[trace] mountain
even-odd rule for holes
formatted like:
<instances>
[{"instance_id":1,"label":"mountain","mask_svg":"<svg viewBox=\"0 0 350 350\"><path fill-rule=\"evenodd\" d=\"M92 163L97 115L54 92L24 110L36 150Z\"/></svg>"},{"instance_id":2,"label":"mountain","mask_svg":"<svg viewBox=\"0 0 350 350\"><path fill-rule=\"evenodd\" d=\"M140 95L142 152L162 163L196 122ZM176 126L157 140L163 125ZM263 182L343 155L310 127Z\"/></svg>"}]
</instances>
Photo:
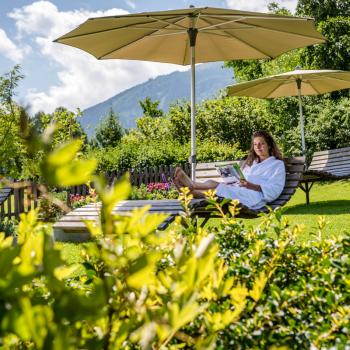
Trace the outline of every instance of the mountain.
<instances>
[{"instance_id":1,"label":"mountain","mask_svg":"<svg viewBox=\"0 0 350 350\"><path fill-rule=\"evenodd\" d=\"M142 115L142 110L139 104L140 100L150 97L152 101L156 100L160 101L159 108L166 112L168 111L169 105L179 99L185 98L190 101L190 70L181 72L177 71L167 75L159 76L146 82L133 87L114 96L105 101L88 108L83 111L83 116L80 120L83 127L90 137L94 134L96 127L112 107L114 112L119 114L121 125L125 128L131 128L135 127L135 120ZM233 74L232 69L227 69L222 67L222 62L216 62L214 63L207 63L196 66L196 101L198 103L205 99L214 97L219 94L220 90L224 88L228 85L234 83Z\"/></svg>"}]
</instances>

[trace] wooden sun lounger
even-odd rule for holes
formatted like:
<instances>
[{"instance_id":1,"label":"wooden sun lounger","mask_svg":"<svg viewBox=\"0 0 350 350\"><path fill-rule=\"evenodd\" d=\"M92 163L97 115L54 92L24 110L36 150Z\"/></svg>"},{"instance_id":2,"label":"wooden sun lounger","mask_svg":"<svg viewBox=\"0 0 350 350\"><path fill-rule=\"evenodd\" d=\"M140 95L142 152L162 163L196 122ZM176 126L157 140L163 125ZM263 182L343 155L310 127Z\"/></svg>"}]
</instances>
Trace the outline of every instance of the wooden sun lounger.
<instances>
[{"instance_id":1,"label":"wooden sun lounger","mask_svg":"<svg viewBox=\"0 0 350 350\"><path fill-rule=\"evenodd\" d=\"M8 199L12 192L12 188L6 187L2 187L4 188L0 188L0 218L4 218L6 216L5 209L5 203L7 199ZM9 203L10 206L9 207L11 212L11 203Z\"/></svg>"},{"instance_id":2,"label":"wooden sun lounger","mask_svg":"<svg viewBox=\"0 0 350 350\"><path fill-rule=\"evenodd\" d=\"M288 202L296 190L302 177L305 161L304 157L285 158L286 174L286 181L285 186L280 196L272 202L268 203L265 207L255 210L249 208L241 204L239 205L240 211L237 217L246 218L256 218L259 214L268 212L270 208L275 209L284 205ZM218 174L215 165L222 165L223 162L217 163L218 162L202 164L197 169L197 179L212 179L218 181L222 180ZM209 219L213 217L211 212L206 209L207 203L205 199L194 203L194 215L205 218L204 224ZM238 163L242 163L242 161L234 161ZM227 164L234 162L225 162ZM210 175L214 175L211 178Z\"/></svg>"},{"instance_id":3,"label":"wooden sun lounger","mask_svg":"<svg viewBox=\"0 0 350 350\"><path fill-rule=\"evenodd\" d=\"M99 218L101 204L99 203L87 205L81 208L76 209L67 214L58 221L53 227L55 240L80 242L88 240L90 236L85 224L82 220L90 220L97 221ZM162 213L170 215L162 224L158 226L158 230L164 230L174 219L177 215L181 215L183 212L183 208L181 204L178 200L126 200L118 203L113 210L113 214L124 215L130 215L134 209L141 208L147 205L151 205L149 213Z\"/></svg>"},{"instance_id":4,"label":"wooden sun lounger","mask_svg":"<svg viewBox=\"0 0 350 350\"><path fill-rule=\"evenodd\" d=\"M309 194L312 187L315 182L319 181L338 180L350 178L350 147L345 148L337 149L315 152L310 164L306 171L303 173L303 177L299 186L305 192L306 196L306 203L309 204L310 199Z\"/></svg>"}]
</instances>

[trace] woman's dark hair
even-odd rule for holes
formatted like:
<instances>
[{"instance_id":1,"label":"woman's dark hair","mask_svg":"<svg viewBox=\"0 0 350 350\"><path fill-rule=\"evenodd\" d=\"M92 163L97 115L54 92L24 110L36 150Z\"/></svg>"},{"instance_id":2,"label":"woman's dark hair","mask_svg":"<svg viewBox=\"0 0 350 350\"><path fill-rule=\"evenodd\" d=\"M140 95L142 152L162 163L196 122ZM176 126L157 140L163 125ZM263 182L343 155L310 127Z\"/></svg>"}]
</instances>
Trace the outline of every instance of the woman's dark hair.
<instances>
[{"instance_id":1,"label":"woman's dark hair","mask_svg":"<svg viewBox=\"0 0 350 350\"><path fill-rule=\"evenodd\" d=\"M245 162L244 161L244 166L249 165L247 166L251 166L254 161L260 162L260 160L257 154L255 153L254 148L254 139L257 137L262 137L268 145L269 153L270 156L274 156L276 159L283 160L282 152L281 152L273 138L267 131L262 130L255 132L252 136L251 143L251 147L249 153Z\"/></svg>"}]
</instances>

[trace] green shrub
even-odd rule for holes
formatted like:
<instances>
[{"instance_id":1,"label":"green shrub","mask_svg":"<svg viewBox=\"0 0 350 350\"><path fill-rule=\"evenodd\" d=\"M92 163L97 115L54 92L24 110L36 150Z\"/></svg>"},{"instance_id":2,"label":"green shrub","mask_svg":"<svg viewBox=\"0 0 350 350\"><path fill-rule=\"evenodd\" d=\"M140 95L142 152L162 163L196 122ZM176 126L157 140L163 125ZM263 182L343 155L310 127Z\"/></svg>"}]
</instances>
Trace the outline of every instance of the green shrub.
<instances>
[{"instance_id":1,"label":"green shrub","mask_svg":"<svg viewBox=\"0 0 350 350\"><path fill-rule=\"evenodd\" d=\"M308 107L307 111L308 115L308 124L306 136L308 141L309 147L312 151L315 151L345 147L348 147L350 143L350 98L342 98L337 101L333 101L329 99L323 99L322 104L318 104L316 103Z\"/></svg>"},{"instance_id":2,"label":"green shrub","mask_svg":"<svg viewBox=\"0 0 350 350\"><path fill-rule=\"evenodd\" d=\"M230 215L223 214L222 206L226 203L217 204L213 192L208 192L208 206L216 209L221 218L220 226L207 230L201 228L191 219L189 205L192 198L186 191L180 196L185 212L166 233L157 231L157 227L168 217L164 214L147 214L147 208L136 209L130 217L111 214L115 204L129 197L131 186L125 177L113 188L107 187L103 177L92 177L95 163L75 158L79 147L74 141L44 155L44 165L48 165L51 172L44 173L51 183L64 181L66 186L93 180L101 202L101 219L96 223L86 222L94 242L81 245L81 260L72 264L64 260L60 250L62 246L53 245L50 226L38 220L38 209L21 215L17 233L17 244L13 244L13 238L0 233L0 346L4 348L27 349L65 348L70 349L182 349L270 349L283 346L293 349L347 349L350 345L349 335L350 313L350 236L337 240L319 240L326 220L320 219L314 240L298 247L294 242L302 230L300 226L290 227L281 209L265 215L258 227L245 226L244 222L235 218L237 201L231 201Z\"/></svg>"},{"instance_id":3,"label":"green shrub","mask_svg":"<svg viewBox=\"0 0 350 350\"><path fill-rule=\"evenodd\" d=\"M39 219L45 222L54 222L58 220L64 215L64 211L60 207L55 204L49 199L45 197L41 196L38 201L38 215ZM49 192L48 195L58 199L64 202L65 202L67 197L67 193L64 191L60 192Z\"/></svg>"},{"instance_id":4,"label":"green shrub","mask_svg":"<svg viewBox=\"0 0 350 350\"><path fill-rule=\"evenodd\" d=\"M73 348L99 349L126 348L163 348L268 349L285 346L291 349L345 349L350 343L348 338L350 310L349 304L350 238L322 241L317 238L325 224L321 219L313 242L300 246L294 244L294 239L301 231L300 227L291 228L280 210L266 215L260 225L254 228L245 226L242 221L225 215L218 227L207 232L197 227L188 218L186 228L177 223L173 229L163 235L154 230L165 217L160 214L145 216L141 210L130 217L113 217L108 214L110 205L128 191L125 183L106 193L100 192L103 201L102 212L104 219L99 229L91 227L96 245L87 244L82 246L82 263L69 266L59 256L59 249L51 246L46 225L38 222L34 212L22 216L18 231L18 246L12 246L11 241L0 236L0 253L4 264L10 268L0 270L0 324L2 335L2 345L6 348L11 344L18 347L43 349L47 341L59 342ZM191 197L183 197L185 207ZM19 257L21 262L17 264L12 263ZM97 183L97 190L101 190L101 184ZM77 277L76 270L82 271Z\"/></svg>"},{"instance_id":5,"label":"green shrub","mask_svg":"<svg viewBox=\"0 0 350 350\"><path fill-rule=\"evenodd\" d=\"M124 170L133 168L138 169L146 167L153 167L163 165L171 165L187 163L190 152L190 144L180 144L179 142L170 140L156 141L140 141L134 139L130 141L128 138L124 138L118 147L98 150L95 150L93 154L98 160L98 171L103 172ZM239 150L237 144L228 144L208 140L197 143L197 162L204 162L235 159L243 158L244 153Z\"/></svg>"},{"instance_id":6,"label":"green shrub","mask_svg":"<svg viewBox=\"0 0 350 350\"><path fill-rule=\"evenodd\" d=\"M0 220L0 232L4 232L5 234L5 236L12 236L15 234L15 230L16 222L14 219L10 219L6 217L1 219Z\"/></svg>"},{"instance_id":7,"label":"green shrub","mask_svg":"<svg viewBox=\"0 0 350 350\"><path fill-rule=\"evenodd\" d=\"M268 128L262 122L266 113L266 101L255 99L230 97L205 101L198 107L197 114L197 135L200 140L213 140L219 143L236 143L241 151L245 152L249 150L251 142L251 136L254 131Z\"/></svg>"},{"instance_id":8,"label":"green shrub","mask_svg":"<svg viewBox=\"0 0 350 350\"><path fill-rule=\"evenodd\" d=\"M216 348L221 349L233 348L250 349L254 348L269 349L275 346L284 346L289 349L328 349L332 348L345 349L349 344L350 304L349 281L343 276L349 276L350 268L350 235L341 241L333 239L324 241L316 237L308 243L301 246L294 243L294 239L301 231L300 227L289 228L286 218L277 217L271 221L267 218L261 226L249 231L237 223L219 226L216 233L221 252L228 264L228 275L233 277L238 285L252 286L259 280L264 289L257 302L252 295L238 321L223 330L218 336ZM224 313L227 308L220 300L214 302L211 307ZM284 250L278 261L274 262L275 255L280 249ZM319 228L324 227L324 221L320 219ZM318 230L318 236L322 230Z\"/></svg>"}]
</instances>

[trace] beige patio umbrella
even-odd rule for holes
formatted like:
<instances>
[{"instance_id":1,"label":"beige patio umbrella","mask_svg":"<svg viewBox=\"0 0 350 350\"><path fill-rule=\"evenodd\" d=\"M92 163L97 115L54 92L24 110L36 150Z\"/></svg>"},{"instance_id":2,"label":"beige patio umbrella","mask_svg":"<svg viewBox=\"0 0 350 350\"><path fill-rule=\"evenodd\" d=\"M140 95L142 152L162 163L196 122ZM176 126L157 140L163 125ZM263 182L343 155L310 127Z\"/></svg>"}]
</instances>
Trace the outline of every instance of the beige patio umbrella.
<instances>
[{"instance_id":1,"label":"beige patio umbrella","mask_svg":"<svg viewBox=\"0 0 350 350\"><path fill-rule=\"evenodd\" d=\"M195 178L196 149L195 128L195 63L226 60L245 59L272 58L293 49L324 42L324 38L315 29L313 19L305 18L205 7L174 10L95 18L91 18L72 31L54 41L76 47L86 51L99 59L122 59L152 61L185 65L191 65L191 148L192 178Z\"/></svg>"},{"instance_id":2,"label":"beige patio umbrella","mask_svg":"<svg viewBox=\"0 0 350 350\"><path fill-rule=\"evenodd\" d=\"M300 127L302 147L303 154L306 153L302 104L301 95L316 95L330 92L338 90L350 88L350 72L338 70L302 70L296 66L296 70L284 73L250 81L233 85L228 87L228 95L243 96L247 96L261 98L271 98L291 96L298 96L299 105Z\"/></svg>"}]
</instances>

